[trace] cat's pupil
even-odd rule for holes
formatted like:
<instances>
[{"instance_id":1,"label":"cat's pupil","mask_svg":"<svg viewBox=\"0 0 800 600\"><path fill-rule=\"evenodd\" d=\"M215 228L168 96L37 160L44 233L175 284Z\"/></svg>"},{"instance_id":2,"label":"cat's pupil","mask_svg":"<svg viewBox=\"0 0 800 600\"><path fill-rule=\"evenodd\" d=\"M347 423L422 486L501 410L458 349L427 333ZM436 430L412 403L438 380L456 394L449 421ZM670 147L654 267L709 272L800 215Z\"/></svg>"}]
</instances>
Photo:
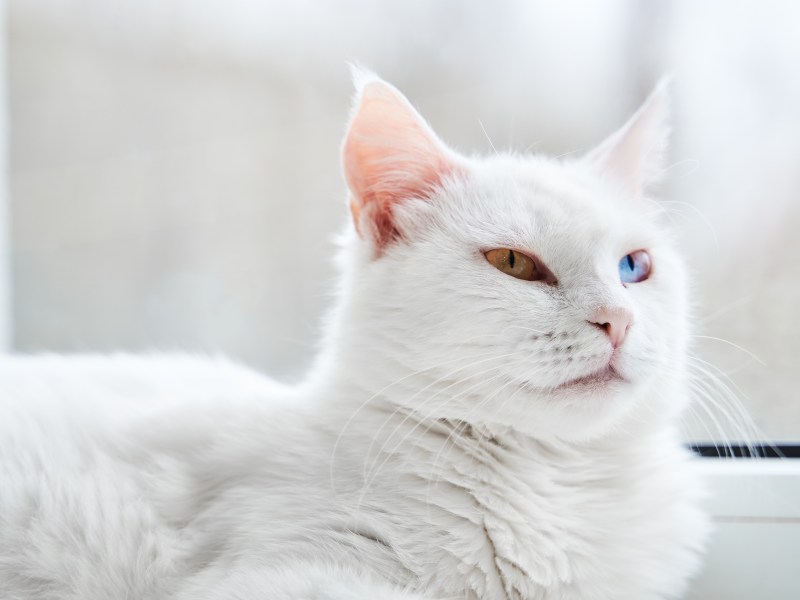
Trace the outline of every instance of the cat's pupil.
<instances>
[{"instance_id":1,"label":"cat's pupil","mask_svg":"<svg viewBox=\"0 0 800 600\"><path fill-rule=\"evenodd\" d=\"M513 250L509 250L509 255L508 259L509 265L513 270L515 263L515 256Z\"/></svg>"},{"instance_id":2,"label":"cat's pupil","mask_svg":"<svg viewBox=\"0 0 800 600\"><path fill-rule=\"evenodd\" d=\"M632 271L634 270L634 261L632 255L628 254L626 258L627 258L627 261L629 269Z\"/></svg>"}]
</instances>

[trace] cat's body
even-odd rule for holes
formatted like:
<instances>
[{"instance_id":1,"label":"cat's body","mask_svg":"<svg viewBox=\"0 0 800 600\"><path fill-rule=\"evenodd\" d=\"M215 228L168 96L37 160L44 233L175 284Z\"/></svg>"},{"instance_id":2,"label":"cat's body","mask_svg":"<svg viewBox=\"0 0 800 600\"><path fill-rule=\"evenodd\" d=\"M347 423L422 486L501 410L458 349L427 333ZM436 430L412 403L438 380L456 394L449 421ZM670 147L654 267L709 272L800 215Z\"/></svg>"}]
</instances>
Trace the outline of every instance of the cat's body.
<instances>
[{"instance_id":1,"label":"cat's body","mask_svg":"<svg viewBox=\"0 0 800 600\"><path fill-rule=\"evenodd\" d=\"M669 431L644 431L579 446L539 443L508 430L491 433L444 422L410 433L419 423L398 413L392 420L386 407L363 409L347 424L363 396L355 391L302 399L260 377L217 360L172 357L22 358L3 362L1 392L25 399L25 411L2 407L0 554L0 590L3 598L229 598L232 590L248 590L241 598L314 598L313 585L323 591L332 573L340 573L342 587L371 578L439 592L431 598L458 597L457 589L475 589L479 598L517 598L649 598L680 583L673 576L689 567L684 545L664 544L664 540L679 536L689 548L701 523L690 507L697 489L684 464L686 458ZM374 432L383 427L387 439L375 442Z\"/></svg>"},{"instance_id":2,"label":"cat's body","mask_svg":"<svg viewBox=\"0 0 800 600\"><path fill-rule=\"evenodd\" d=\"M623 196L593 177L587 164L501 157L481 162L458 158L442 148L396 92L381 82L367 81L344 149L357 229L345 240L343 289L319 360L306 384L290 389L222 361L174 357L12 358L0 362L0 595L10 600L70 598L336 600L652 599L678 596L695 569L706 521L695 507L698 488L674 425L684 403L685 304L681 266L652 222L649 205ZM482 254L492 247L530 249L553 274L523 281L491 267ZM652 279L631 290L612 277L620 255L646 247L655 261ZM632 137L643 137L640 156L649 153L652 106L602 147L592 160L614 169L612 155ZM628 183L640 184L648 165L639 165Z\"/></svg>"}]
</instances>

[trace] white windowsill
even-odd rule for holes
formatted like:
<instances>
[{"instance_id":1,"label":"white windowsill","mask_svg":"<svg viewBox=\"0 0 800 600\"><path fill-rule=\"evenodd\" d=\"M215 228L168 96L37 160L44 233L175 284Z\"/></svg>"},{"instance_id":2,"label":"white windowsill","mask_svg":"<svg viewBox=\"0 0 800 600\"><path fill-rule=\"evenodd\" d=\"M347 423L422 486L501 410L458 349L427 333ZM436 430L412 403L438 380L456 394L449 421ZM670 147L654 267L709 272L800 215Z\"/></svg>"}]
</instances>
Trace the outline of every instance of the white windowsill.
<instances>
[{"instance_id":1,"label":"white windowsill","mask_svg":"<svg viewBox=\"0 0 800 600\"><path fill-rule=\"evenodd\" d=\"M800 459L722 459L704 458L698 460L708 482L709 494L706 500L706 508L713 518L714 526L703 570L692 586L687 598L693 600L800 600Z\"/></svg>"}]
</instances>

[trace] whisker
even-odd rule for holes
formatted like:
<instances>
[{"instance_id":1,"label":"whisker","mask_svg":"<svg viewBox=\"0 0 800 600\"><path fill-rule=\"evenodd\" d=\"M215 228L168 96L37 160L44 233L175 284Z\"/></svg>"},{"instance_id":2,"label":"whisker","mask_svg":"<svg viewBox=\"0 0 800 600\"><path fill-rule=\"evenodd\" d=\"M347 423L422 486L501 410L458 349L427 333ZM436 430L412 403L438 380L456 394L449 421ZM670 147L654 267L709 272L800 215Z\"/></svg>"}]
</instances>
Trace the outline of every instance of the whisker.
<instances>
[{"instance_id":1,"label":"whisker","mask_svg":"<svg viewBox=\"0 0 800 600\"><path fill-rule=\"evenodd\" d=\"M428 415L423 414L418 410L410 410L406 416L393 430L376 453L376 460L370 469L370 477L365 476L366 482L365 487L369 486L371 482L387 462L416 430L425 423L429 423L427 431L440 420ZM486 384L487 380L481 380L454 396L446 396L435 407L434 412L439 410L448 404L478 387ZM386 451L388 444L410 418L415 415L419 417L411 428L399 442L390 450ZM497 367L490 367L482 371L469 376L464 380L454 382L425 400L423 404L427 404L441 392L459 383L463 383L475 377L480 377L491 371ZM382 454L385 454L384 460L377 466L377 461ZM487 382L491 382L495 377L491 377Z\"/></svg>"},{"instance_id":2,"label":"whisker","mask_svg":"<svg viewBox=\"0 0 800 600\"><path fill-rule=\"evenodd\" d=\"M523 376L516 378L512 378L492 393L488 395L478 403L460 420L468 425L472 426L471 417L487 405L511 385L525 380ZM446 439L432 462L431 472L435 472L439 460L449 457L449 453L456 447L452 442L454 430ZM481 444L486 435L487 430L486 427L482 427L477 442L474 446L476 449L480 449ZM498 409L502 413L502 408L519 392L521 388L517 388L514 393L506 398ZM429 495L431 482L429 480L426 495L426 499ZM448 452L447 456L442 454L446 448ZM442 479L440 477L437 481Z\"/></svg>"},{"instance_id":3,"label":"whisker","mask_svg":"<svg viewBox=\"0 0 800 600\"><path fill-rule=\"evenodd\" d=\"M338 449L342 439L349 427L362 410L388 390L406 380L432 370L437 369L449 364L463 361L464 357L457 357L417 371L412 372L388 384L370 396L360 405L356 409L348 418L336 438L332 451L330 471L330 484L334 495L336 494L335 487L335 460ZM469 338L465 343L471 342L487 335L485 334ZM480 357L487 356L494 354L494 349L479 354Z\"/></svg>"},{"instance_id":4,"label":"whisker","mask_svg":"<svg viewBox=\"0 0 800 600\"><path fill-rule=\"evenodd\" d=\"M386 438L381 447L375 454L375 459L371 467L367 468L365 463L364 482L359 501L360 506L367 491L385 464L403 444L425 421L433 418L430 414L426 415L420 411L421 407L414 409L406 409L408 413ZM419 419L398 443L390 451L386 452L386 447L396 434L413 415L419 415ZM446 396L443 401L437 404L435 412L461 395L464 395L479 386L487 384L486 380L482 380L455 396ZM464 383L464 380L455 380L423 401L422 406L429 403L442 393L456 385ZM466 365L454 372L493 360L506 359L515 353L507 353L472 363L471 365ZM467 381L474 378L479 377L497 367L490 367L466 377ZM413 395L412 400L425 390L448 376L446 374L417 392ZM367 458L371 457L375 441L378 437L377 433L366 454ZM386 455L379 465L377 462L382 454Z\"/></svg>"},{"instance_id":5,"label":"whisker","mask_svg":"<svg viewBox=\"0 0 800 600\"><path fill-rule=\"evenodd\" d=\"M513 353L491 356L487 358L464 365L445 374L416 391L406 402L412 401L424 392L443 380L448 378L465 369L469 369L481 364L494 360L505 358L512 355ZM383 429L398 411L397 408L384 422L375 434L366 454L367 457L371 456L375 441L379 438ZM444 391L461 382L457 379L438 391L434 395L426 399L423 404L428 402ZM394 428L396 430L404 425L414 412L418 412L419 409L402 408L399 410L407 410L409 411L405 418ZM489 371L491 368L468 377L470 379ZM384 443L385 445L391 437L391 434ZM364 475L366 478L367 472L365 469Z\"/></svg>"},{"instance_id":6,"label":"whisker","mask_svg":"<svg viewBox=\"0 0 800 600\"><path fill-rule=\"evenodd\" d=\"M712 423L719 435L714 435L705 427L711 437L717 453L719 454L719 448L717 444L718 438L722 442L732 457L732 447L729 436L726 435L725 430L705 402L707 400L713 402L707 390L701 387L694 390L698 395L698 402L694 405L703 410L706 416ZM705 420L701 417L700 421L705 425Z\"/></svg>"},{"instance_id":7,"label":"whisker","mask_svg":"<svg viewBox=\"0 0 800 600\"><path fill-rule=\"evenodd\" d=\"M699 323L704 325L733 310L739 308L743 305L745 305L752 301L753 297L752 295L742 297L727 304L716 310L712 313L700 319Z\"/></svg>"},{"instance_id":8,"label":"whisker","mask_svg":"<svg viewBox=\"0 0 800 600\"><path fill-rule=\"evenodd\" d=\"M711 220L697 207L689 203L672 200L662 200L661 204L665 206L674 205L687 208L693 211L701 219L711 232L714 242L714 244L718 252L720 252L719 237L715 228Z\"/></svg>"},{"instance_id":9,"label":"whisker","mask_svg":"<svg viewBox=\"0 0 800 600\"><path fill-rule=\"evenodd\" d=\"M767 438L757 426L739 398L739 396L746 397L729 376L714 365L695 356L689 356L690 378L699 394L700 399L709 403L724 416L742 438L751 455L755 457L761 456L765 447L763 440ZM731 413L722 404L723 400L734 413ZM723 378L718 377L713 371L719 373ZM722 378L731 383L730 387ZM767 446L775 448L771 443ZM716 398L713 392L717 392Z\"/></svg>"},{"instance_id":10,"label":"whisker","mask_svg":"<svg viewBox=\"0 0 800 600\"><path fill-rule=\"evenodd\" d=\"M431 464L431 474L435 475L437 472L439 461L449 458L450 454L455 448L454 438L457 431L455 428L445 439ZM469 419L479 410L486 406L498 395L515 380L511 380L483 399L476 406L472 408L464 418L462 422L472 427L472 425ZM436 477L435 481L428 480L426 488L426 504L428 508L429 519L430 517L430 500L431 486L437 484L443 479L441 474ZM484 426L477 442L474 446L475 449L479 450L487 429ZM507 402L507 398L499 409L500 411ZM448 454L442 454L446 450Z\"/></svg>"},{"instance_id":11,"label":"whisker","mask_svg":"<svg viewBox=\"0 0 800 600\"><path fill-rule=\"evenodd\" d=\"M739 350L757 362L762 366L767 366L759 357L752 352L735 343L725 339L712 336L702 335L693 335L692 337L700 339L706 339L724 343Z\"/></svg>"},{"instance_id":12,"label":"whisker","mask_svg":"<svg viewBox=\"0 0 800 600\"><path fill-rule=\"evenodd\" d=\"M482 131L488 142L493 152L497 155L499 155L499 153L496 148L489 136L487 131L482 122L481 119L478 119L478 122Z\"/></svg>"}]
</instances>

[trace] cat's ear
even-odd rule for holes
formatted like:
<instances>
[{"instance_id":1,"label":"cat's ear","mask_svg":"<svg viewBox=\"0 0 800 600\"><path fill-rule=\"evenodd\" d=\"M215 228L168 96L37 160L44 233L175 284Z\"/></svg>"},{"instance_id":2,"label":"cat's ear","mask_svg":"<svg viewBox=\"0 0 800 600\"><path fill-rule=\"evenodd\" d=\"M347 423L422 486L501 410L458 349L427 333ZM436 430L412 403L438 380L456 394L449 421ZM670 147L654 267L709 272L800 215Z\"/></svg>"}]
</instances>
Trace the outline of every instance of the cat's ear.
<instances>
[{"instance_id":1,"label":"cat's ear","mask_svg":"<svg viewBox=\"0 0 800 600\"><path fill-rule=\"evenodd\" d=\"M371 238L379 254L389 243L403 235L394 216L394 210L398 203L412 198L426 199L444 176L454 171L457 160L399 91L370 73L354 69L354 78L357 89L355 109L346 134L342 150L343 169L350 192L350 204L356 228L361 236Z\"/></svg>"},{"instance_id":2,"label":"cat's ear","mask_svg":"<svg viewBox=\"0 0 800 600\"><path fill-rule=\"evenodd\" d=\"M583 158L601 175L619 185L624 193L636 197L640 196L649 185L657 183L664 173L667 158L670 129L669 118L669 88L667 79L663 79L656 87L638 111L619 129Z\"/></svg>"}]
</instances>

